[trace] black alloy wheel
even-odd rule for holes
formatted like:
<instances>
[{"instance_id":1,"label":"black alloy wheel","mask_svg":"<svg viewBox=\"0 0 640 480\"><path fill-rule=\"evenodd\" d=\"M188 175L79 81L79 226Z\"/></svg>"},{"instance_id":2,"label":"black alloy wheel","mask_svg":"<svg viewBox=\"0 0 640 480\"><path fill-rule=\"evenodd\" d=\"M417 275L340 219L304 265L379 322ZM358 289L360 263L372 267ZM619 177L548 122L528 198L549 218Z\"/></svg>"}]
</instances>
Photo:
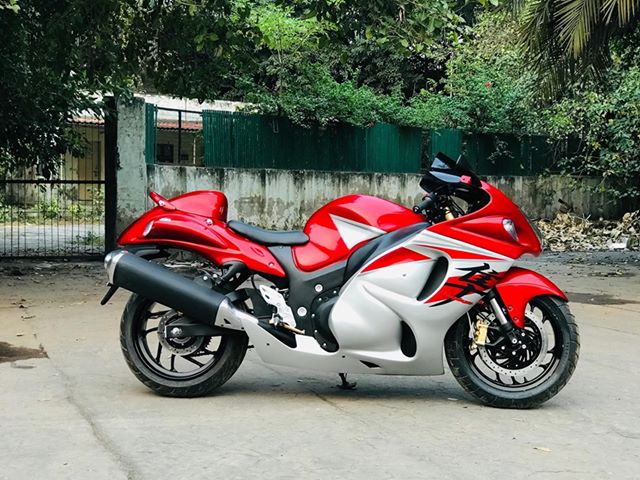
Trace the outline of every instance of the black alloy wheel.
<instances>
[{"instance_id":1,"label":"black alloy wheel","mask_svg":"<svg viewBox=\"0 0 640 480\"><path fill-rule=\"evenodd\" d=\"M244 332L232 332L219 336L201 336L174 338L168 338L164 335L165 329L181 317L176 312L134 293L127 304L122 316L120 338L122 351L129 367L140 381L159 394L168 396L187 397L201 396L209 393L223 384L232 376L241 364L246 352L248 339Z\"/></svg>"},{"instance_id":2,"label":"black alloy wheel","mask_svg":"<svg viewBox=\"0 0 640 480\"><path fill-rule=\"evenodd\" d=\"M579 337L577 325L565 302L556 297L542 296L533 299L527 307L524 329L516 329L517 342L513 343L504 335L492 313L480 305L473 309L450 329L445 340L445 351L451 370L458 381L467 391L487 405L510 408L530 408L540 404L557 394L565 385L574 371L579 356ZM476 324L480 321L488 323L487 341L485 345L477 345L473 340Z\"/></svg>"}]
</instances>

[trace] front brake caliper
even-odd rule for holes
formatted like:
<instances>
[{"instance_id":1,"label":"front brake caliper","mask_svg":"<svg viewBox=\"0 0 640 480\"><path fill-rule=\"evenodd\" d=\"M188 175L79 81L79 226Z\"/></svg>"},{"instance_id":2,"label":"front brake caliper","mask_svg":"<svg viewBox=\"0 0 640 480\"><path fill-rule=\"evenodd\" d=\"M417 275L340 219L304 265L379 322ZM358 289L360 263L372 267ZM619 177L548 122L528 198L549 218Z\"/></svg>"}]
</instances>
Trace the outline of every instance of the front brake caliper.
<instances>
[{"instance_id":1,"label":"front brake caliper","mask_svg":"<svg viewBox=\"0 0 640 480\"><path fill-rule=\"evenodd\" d=\"M476 346L482 346L486 345L488 332L488 328L490 324L490 320L482 319L483 318L476 320L474 332L473 341Z\"/></svg>"}]
</instances>

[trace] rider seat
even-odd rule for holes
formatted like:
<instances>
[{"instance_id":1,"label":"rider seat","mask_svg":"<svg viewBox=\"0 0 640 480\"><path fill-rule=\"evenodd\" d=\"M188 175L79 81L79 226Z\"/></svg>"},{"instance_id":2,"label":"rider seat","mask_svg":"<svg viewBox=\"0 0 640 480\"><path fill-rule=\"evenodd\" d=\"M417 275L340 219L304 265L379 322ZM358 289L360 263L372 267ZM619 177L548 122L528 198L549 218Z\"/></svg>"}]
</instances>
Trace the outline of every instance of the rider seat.
<instances>
[{"instance_id":1,"label":"rider seat","mask_svg":"<svg viewBox=\"0 0 640 480\"><path fill-rule=\"evenodd\" d=\"M235 220L230 220L227 225L233 231L264 246L286 246L303 245L309 242L309 237L302 231L272 231L266 230Z\"/></svg>"}]
</instances>

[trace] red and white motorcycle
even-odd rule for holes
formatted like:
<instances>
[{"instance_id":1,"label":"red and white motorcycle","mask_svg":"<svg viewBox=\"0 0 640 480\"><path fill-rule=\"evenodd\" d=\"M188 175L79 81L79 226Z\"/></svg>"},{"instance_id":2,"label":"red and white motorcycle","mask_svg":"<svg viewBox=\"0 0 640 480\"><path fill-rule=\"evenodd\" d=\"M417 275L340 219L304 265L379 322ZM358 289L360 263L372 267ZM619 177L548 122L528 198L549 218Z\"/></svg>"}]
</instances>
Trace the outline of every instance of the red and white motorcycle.
<instances>
[{"instance_id":1,"label":"red and white motorcycle","mask_svg":"<svg viewBox=\"0 0 640 480\"><path fill-rule=\"evenodd\" d=\"M121 248L107 255L105 262L110 285L103 305L119 287L133 292L121 320L121 346L130 369L146 386L163 395L187 397L206 394L226 382L240 366L250 342L264 362L341 374L344 388L351 388L345 373L363 373L393 375L435 375L443 373L443 346L451 371L465 390L486 404L499 407L530 408L550 399L566 384L575 369L579 351L579 334L564 293L541 274L513 266L518 257L541 254L541 239L534 226L504 194L440 153L419 185L428 193L412 210L386 200L366 195L348 195L328 203L311 216L303 231L271 232L237 221L227 221L227 198L219 191L196 191L168 200L153 192L150 196L157 205L127 228L117 242ZM194 280L178 273L167 260L175 250L193 252L206 261Z\"/></svg>"}]
</instances>

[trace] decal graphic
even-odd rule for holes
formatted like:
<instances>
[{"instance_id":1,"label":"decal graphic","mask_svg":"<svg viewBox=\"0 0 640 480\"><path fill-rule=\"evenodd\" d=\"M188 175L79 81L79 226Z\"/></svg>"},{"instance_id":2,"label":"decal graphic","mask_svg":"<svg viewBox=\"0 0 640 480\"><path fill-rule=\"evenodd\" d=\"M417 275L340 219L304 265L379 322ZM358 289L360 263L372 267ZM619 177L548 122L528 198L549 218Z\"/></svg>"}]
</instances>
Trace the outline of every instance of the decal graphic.
<instances>
[{"instance_id":1,"label":"decal graphic","mask_svg":"<svg viewBox=\"0 0 640 480\"><path fill-rule=\"evenodd\" d=\"M372 239L386 233L384 230L345 218L333 214L329 214L347 248L351 249L356 245L364 241Z\"/></svg>"},{"instance_id":2,"label":"decal graphic","mask_svg":"<svg viewBox=\"0 0 640 480\"><path fill-rule=\"evenodd\" d=\"M448 280L440 291L429 300L432 302L438 300L444 296L444 300L430 306L440 306L455 301L467 304L473 303L463 299L463 297L470 294L477 294L482 295L487 290L493 286L499 278L500 274L491 268L489 264L485 263L476 267L458 268L456 269L468 272L460 277L455 277Z\"/></svg>"},{"instance_id":3,"label":"decal graphic","mask_svg":"<svg viewBox=\"0 0 640 480\"><path fill-rule=\"evenodd\" d=\"M424 254L416 252L403 246L380 257L372 262L361 271L363 273L395 265L412 262L421 261L426 261L430 260L430 257Z\"/></svg>"}]
</instances>

